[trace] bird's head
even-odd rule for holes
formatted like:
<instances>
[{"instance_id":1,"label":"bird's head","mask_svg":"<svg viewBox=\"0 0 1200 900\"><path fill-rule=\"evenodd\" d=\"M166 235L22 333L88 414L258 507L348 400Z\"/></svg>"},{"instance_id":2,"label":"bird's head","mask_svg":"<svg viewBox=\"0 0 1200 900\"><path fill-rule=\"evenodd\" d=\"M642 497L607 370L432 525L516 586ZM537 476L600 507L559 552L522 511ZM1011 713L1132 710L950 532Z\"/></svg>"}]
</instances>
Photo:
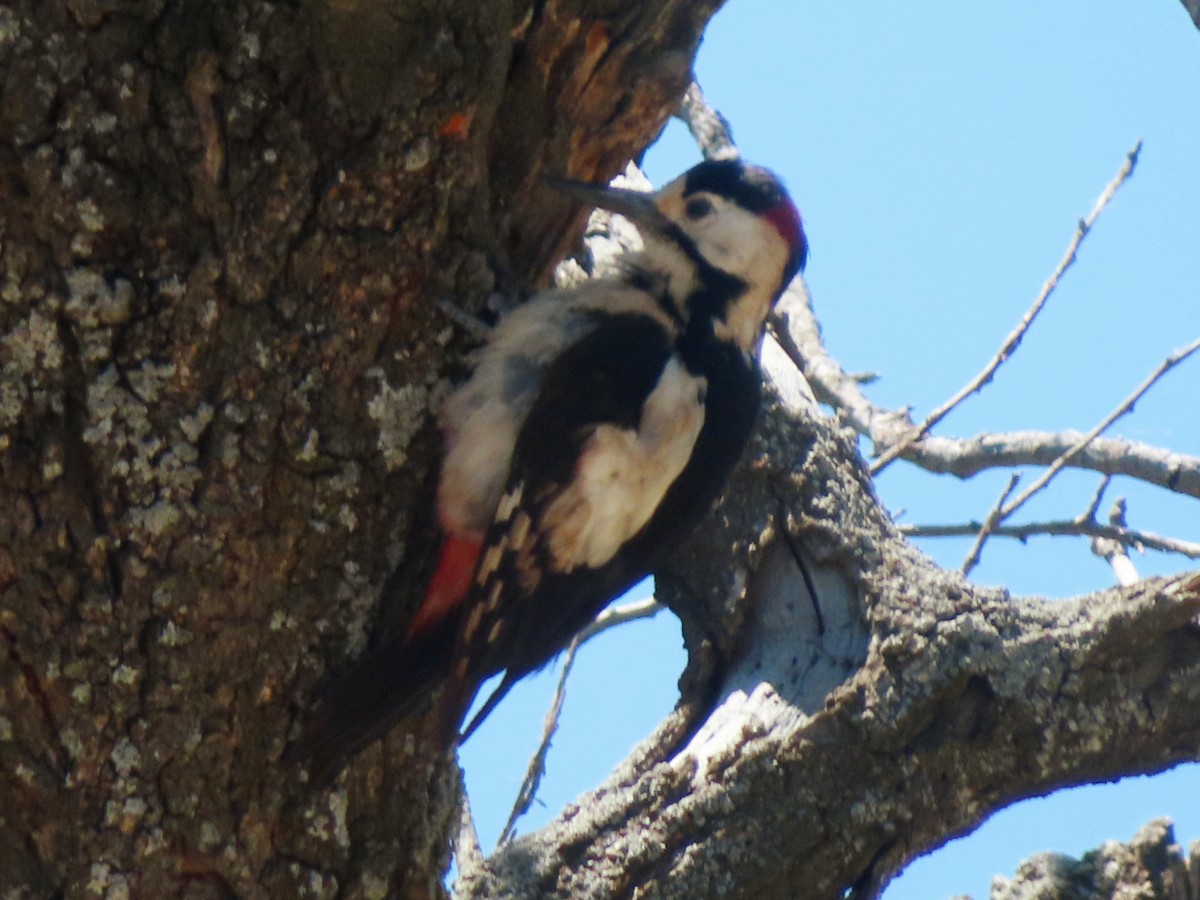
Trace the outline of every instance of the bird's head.
<instances>
[{"instance_id":1,"label":"bird's head","mask_svg":"<svg viewBox=\"0 0 1200 900\"><path fill-rule=\"evenodd\" d=\"M772 172L734 159L702 162L656 192L646 193L570 181L554 180L551 185L584 203L623 215L638 227L646 246L636 261L637 269L665 278L671 296L684 316L711 315L717 328L746 351L756 345L771 306L807 259L807 243L799 213L779 179Z\"/></svg>"}]
</instances>

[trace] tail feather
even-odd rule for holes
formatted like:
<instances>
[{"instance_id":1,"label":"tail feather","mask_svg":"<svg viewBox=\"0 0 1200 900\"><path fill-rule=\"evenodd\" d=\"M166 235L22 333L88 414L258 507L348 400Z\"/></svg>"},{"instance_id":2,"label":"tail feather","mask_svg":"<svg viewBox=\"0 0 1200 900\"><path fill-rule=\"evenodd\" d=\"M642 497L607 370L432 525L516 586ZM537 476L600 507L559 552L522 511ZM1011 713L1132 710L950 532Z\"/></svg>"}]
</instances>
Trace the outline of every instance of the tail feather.
<instances>
[{"instance_id":1,"label":"tail feather","mask_svg":"<svg viewBox=\"0 0 1200 900\"><path fill-rule=\"evenodd\" d=\"M423 632L417 640L404 639L390 641L370 651L343 677L334 683L312 713L299 740L286 751L284 760L305 766L312 784L323 786L331 782L354 755L387 732L395 724L418 711L445 679L456 632L456 616L449 616ZM448 727L457 729L457 719Z\"/></svg>"}]
</instances>

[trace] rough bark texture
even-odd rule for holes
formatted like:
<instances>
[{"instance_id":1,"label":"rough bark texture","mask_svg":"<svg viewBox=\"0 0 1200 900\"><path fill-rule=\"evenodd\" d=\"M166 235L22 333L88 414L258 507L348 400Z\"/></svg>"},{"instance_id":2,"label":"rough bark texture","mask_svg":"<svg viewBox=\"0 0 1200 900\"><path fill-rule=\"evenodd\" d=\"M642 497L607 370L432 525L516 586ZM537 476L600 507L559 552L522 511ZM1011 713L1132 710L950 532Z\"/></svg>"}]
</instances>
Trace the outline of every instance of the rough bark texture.
<instances>
[{"instance_id":1,"label":"rough bark texture","mask_svg":"<svg viewBox=\"0 0 1200 900\"><path fill-rule=\"evenodd\" d=\"M1021 864L1013 878L995 877L989 897L993 900L1197 900L1200 896L1200 844L1193 843L1186 857L1175 841L1173 827L1168 820L1160 819L1147 823L1127 845L1112 840L1078 860L1061 854L1045 853L1035 855Z\"/></svg>"},{"instance_id":2,"label":"rough bark texture","mask_svg":"<svg viewBox=\"0 0 1200 900\"><path fill-rule=\"evenodd\" d=\"M468 345L431 302L444 297L478 309L501 271L514 285L536 282L577 234L577 211L538 185L543 172L606 178L655 136L686 84L700 33L718 0L484 2L133 2L28 0L0 7L0 758L0 894L30 897L92 892L112 896L419 896L437 894L457 792L449 760L378 750L354 772L347 789L313 800L276 761L315 688L365 645L381 598L408 609L428 555L428 473L438 445L431 411Z\"/></svg>"},{"instance_id":3,"label":"rough bark texture","mask_svg":"<svg viewBox=\"0 0 1200 900\"><path fill-rule=\"evenodd\" d=\"M717 0L482 2L25 2L0 7L0 854L0 892L8 896L437 896L458 786L451 761L431 756L419 733L395 736L354 763L340 788L316 796L277 760L323 679L342 669L389 616L403 622L429 567L429 475L438 444L431 411L469 346L433 302L447 297L478 310L493 287L538 283L578 231L572 206L539 187L540 173L607 177L654 136L685 86L700 32ZM851 438L815 412L784 358L770 354L780 396L723 511L674 563L665 594L684 618L693 655L680 710L592 797L463 874L465 896L838 897L849 886L868 896L908 859L976 825L992 808L1057 786L1196 759L1200 736L1200 578L1155 581L1063 604L1013 598L936 569L899 538L874 497ZM810 597L795 560L804 559L817 597Z\"/></svg>"}]
</instances>

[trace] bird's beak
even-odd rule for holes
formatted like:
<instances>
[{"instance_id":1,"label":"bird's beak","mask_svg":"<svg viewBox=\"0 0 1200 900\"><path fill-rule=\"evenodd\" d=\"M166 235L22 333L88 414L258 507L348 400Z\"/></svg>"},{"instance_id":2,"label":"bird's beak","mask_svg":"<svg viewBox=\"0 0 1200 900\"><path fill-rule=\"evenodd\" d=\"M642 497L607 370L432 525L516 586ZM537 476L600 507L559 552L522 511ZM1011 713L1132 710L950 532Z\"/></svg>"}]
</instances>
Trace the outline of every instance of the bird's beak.
<instances>
[{"instance_id":1,"label":"bird's beak","mask_svg":"<svg viewBox=\"0 0 1200 900\"><path fill-rule=\"evenodd\" d=\"M556 190L586 205L618 214L626 218L640 228L663 233L672 223L655 205L653 194L558 178L545 178L546 183Z\"/></svg>"}]
</instances>

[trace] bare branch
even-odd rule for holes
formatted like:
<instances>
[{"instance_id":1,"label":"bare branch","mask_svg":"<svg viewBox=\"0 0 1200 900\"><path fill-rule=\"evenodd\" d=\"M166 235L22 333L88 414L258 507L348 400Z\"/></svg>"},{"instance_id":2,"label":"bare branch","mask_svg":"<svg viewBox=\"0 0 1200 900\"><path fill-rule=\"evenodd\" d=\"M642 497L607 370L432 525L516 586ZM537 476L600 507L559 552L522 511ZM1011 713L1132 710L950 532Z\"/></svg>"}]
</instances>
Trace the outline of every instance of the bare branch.
<instances>
[{"instance_id":1,"label":"bare branch","mask_svg":"<svg viewBox=\"0 0 1200 900\"><path fill-rule=\"evenodd\" d=\"M545 717L542 734L537 748L532 756L513 807L503 828L498 842L501 846L513 836L516 823L531 807L545 772L545 763L553 736L557 729L565 694L566 684L578 648L582 642L582 636L577 636L571 643L566 653L552 704Z\"/></svg>"},{"instance_id":2,"label":"bare branch","mask_svg":"<svg viewBox=\"0 0 1200 900\"><path fill-rule=\"evenodd\" d=\"M1075 455L1119 418L1130 412L1141 397L1166 373L1200 349L1200 337L1182 349L1173 352L1117 407L1090 431L1079 439L1047 467L1045 471L1020 495L1004 508L1001 518L1007 518L1047 484Z\"/></svg>"},{"instance_id":3,"label":"bare branch","mask_svg":"<svg viewBox=\"0 0 1200 900\"><path fill-rule=\"evenodd\" d=\"M862 391L859 380L845 371L824 348L805 282L798 276L779 301L771 328L784 352L802 372L819 402L835 409L857 433L870 437L877 447L899 440L899 434L912 426L903 412L882 409L872 404ZM987 433L961 438L928 436L903 451L903 459L926 470L967 478L987 470L1024 465L1048 465L1080 442L1081 434L1067 429L1061 432L1027 431L996 434ZM1200 498L1200 458L1141 442L1117 438L1097 437L1075 453L1068 466L1132 478L1184 495Z\"/></svg>"},{"instance_id":4,"label":"bare branch","mask_svg":"<svg viewBox=\"0 0 1200 900\"><path fill-rule=\"evenodd\" d=\"M981 529L978 537L963 566L964 575L978 563L983 543L996 526L1005 520L1042 489L1069 463L1072 457L1119 418L1132 410L1138 400L1161 378L1170 370L1200 349L1200 337L1186 347L1171 354L1117 407L1090 431L1084 435L1049 465L1032 484L1009 503L1004 499L1016 484L1012 479L999 505L990 512Z\"/></svg>"},{"instance_id":5,"label":"bare branch","mask_svg":"<svg viewBox=\"0 0 1200 900\"><path fill-rule=\"evenodd\" d=\"M1023 542L1033 537L1050 536L1090 537L1108 539L1127 547L1142 547L1162 552L1176 553L1194 559L1200 559L1200 543L1176 539L1145 531L1080 519L1069 519L1007 525L997 525L989 532L992 536L1016 539ZM906 536L923 538L960 537L977 535L983 523L974 521L954 524L912 524L898 526L899 531Z\"/></svg>"},{"instance_id":6,"label":"bare branch","mask_svg":"<svg viewBox=\"0 0 1200 900\"><path fill-rule=\"evenodd\" d=\"M887 442L884 435L898 435L912 426L905 413L881 409L873 404L862 391L860 380L844 370L838 361L827 352L821 339L820 328L811 306L811 297L802 276L796 276L777 303L770 326L780 346L808 381L818 402L831 407L847 419L856 432L870 437L876 445Z\"/></svg>"},{"instance_id":7,"label":"bare branch","mask_svg":"<svg viewBox=\"0 0 1200 900\"><path fill-rule=\"evenodd\" d=\"M963 564L962 573L966 576L979 561L983 545L987 539L1002 520L1004 505L1008 497L1015 489L1021 477L1018 473L1012 473L1006 485L989 514L980 527L977 534L976 539Z\"/></svg>"},{"instance_id":8,"label":"bare branch","mask_svg":"<svg viewBox=\"0 0 1200 900\"><path fill-rule=\"evenodd\" d=\"M579 644L584 643L601 633L612 628L625 623L654 616L665 607L652 597L606 608L578 636Z\"/></svg>"},{"instance_id":9,"label":"bare branch","mask_svg":"<svg viewBox=\"0 0 1200 900\"><path fill-rule=\"evenodd\" d=\"M1087 521L1094 521L1100 504L1111 480L1111 476L1105 475L1099 483L1091 501L1083 514L1082 518Z\"/></svg>"},{"instance_id":10,"label":"bare branch","mask_svg":"<svg viewBox=\"0 0 1200 900\"><path fill-rule=\"evenodd\" d=\"M1024 465L1048 465L1080 442L1081 432L1068 430L1061 432L1028 431L978 435L960 438L927 437L904 454L905 460L930 472L968 478L988 470ZM1077 452L1067 465L1098 472L1111 476L1126 476L1182 495L1200 498L1200 457L1182 454L1141 442L1117 438L1098 437Z\"/></svg>"},{"instance_id":11,"label":"bare branch","mask_svg":"<svg viewBox=\"0 0 1200 900\"><path fill-rule=\"evenodd\" d=\"M875 407L862 392L859 381L845 371L824 348L806 284L798 276L778 303L772 329L781 347L809 382L818 401L835 409L856 432L870 438L878 446L896 440L896 433L911 426L904 413ZM987 470L1023 465L1048 465L1080 442L1080 433L1068 430L1060 432L1026 431L995 434L986 433L962 438L928 436L903 451L903 459L928 471L968 478ZM1200 458L1141 442L1117 438L1098 437L1076 452L1068 464L1073 467L1132 478L1187 496L1200 498Z\"/></svg>"},{"instance_id":12,"label":"bare branch","mask_svg":"<svg viewBox=\"0 0 1200 900\"><path fill-rule=\"evenodd\" d=\"M529 764L513 807L501 833L499 843L503 844L513 836L516 823L531 807L545 772L545 765L552 738L557 729L565 694L566 685L578 648L592 638L616 626L640 619L651 618L665 607L651 597L604 609L591 624L577 635L567 650L553 700L544 720L542 736Z\"/></svg>"},{"instance_id":13,"label":"bare branch","mask_svg":"<svg viewBox=\"0 0 1200 900\"><path fill-rule=\"evenodd\" d=\"M1016 350L1032 323L1053 293L1062 277L1075 261L1079 248L1096 221L1114 195L1134 171L1142 146L1140 139L1128 153L1124 162L1114 179L1107 185L1087 217L1079 221L1076 231L1056 269L1044 284L1035 301L1006 339L998 352L972 380L930 414L918 427L885 451L871 466L872 475L878 474L969 396L977 392L991 381L996 371Z\"/></svg>"},{"instance_id":14,"label":"bare branch","mask_svg":"<svg viewBox=\"0 0 1200 900\"><path fill-rule=\"evenodd\" d=\"M685 123L706 159L713 160L735 158L740 154L734 143L729 122L722 114L708 103L697 82L693 81L685 93L676 112L676 116Z\"/></svg>"}]
</instances>

